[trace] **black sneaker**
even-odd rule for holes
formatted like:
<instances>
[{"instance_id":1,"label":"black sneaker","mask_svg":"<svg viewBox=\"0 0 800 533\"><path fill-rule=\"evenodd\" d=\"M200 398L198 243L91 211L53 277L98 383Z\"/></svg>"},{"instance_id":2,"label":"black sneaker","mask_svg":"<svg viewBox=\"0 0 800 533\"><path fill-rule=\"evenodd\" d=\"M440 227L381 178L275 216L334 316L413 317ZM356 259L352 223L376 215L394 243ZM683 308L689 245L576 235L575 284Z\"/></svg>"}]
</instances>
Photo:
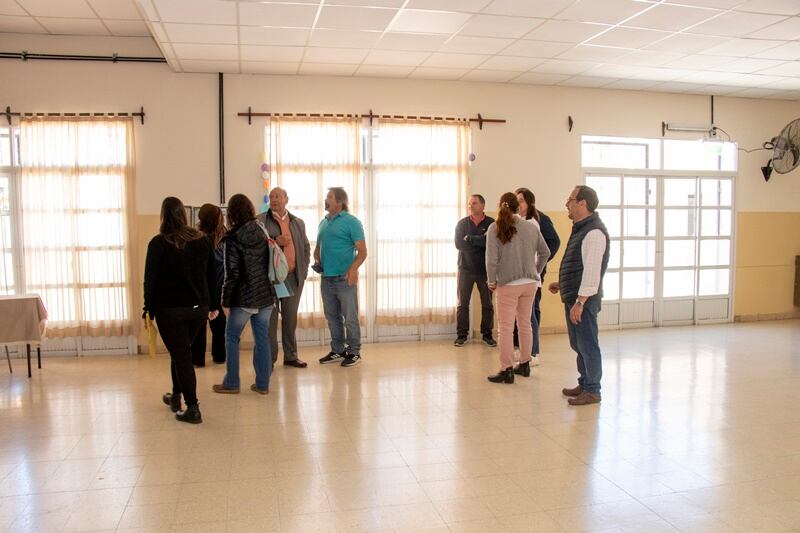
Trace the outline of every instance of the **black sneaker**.
<instances>
[{"instance_id":1,"label":"black sneaker","mask_svg":"<svg viewBox=\"0 0 800 533\"><path fill-rule=\"evenodd\" d=\"M464 346L467 342L467 337L458 336L454 342L454 346L459 347L460 347Z\"/></svg>"},{"instance_id":2,"label":"black sneaker","mask_svg":"<svg viewBox=\"0 0 800 533\"><path fill-rule=\"evenodd\" d=\"M349 367L357 365L361 362L361 358L360 354L348 354L343 358L345 359L341 362L341 366L345 367Z\"/></svg>"},{"instance_id":3,"label":"black sneaker","mask_svg":"<svg viewBox=\"0 0 800 533\"><path fill-rule=\"evenodd\" d=\"M345 357L345 353L338 353L331 351L325 356L318 360L320 364L329 364L339 362Z\"/></svg>"},{"instance_id":4,"label":"black sneaker","mask_svg":"<svg viewBox=\"0 0 800 533\"><path fill-rule=\"evenodd\" d=\"M494 338L490 335L483 335L482 339L484 343L491 347L497 347L497 343Z\"/></svg>"}]
</instances>

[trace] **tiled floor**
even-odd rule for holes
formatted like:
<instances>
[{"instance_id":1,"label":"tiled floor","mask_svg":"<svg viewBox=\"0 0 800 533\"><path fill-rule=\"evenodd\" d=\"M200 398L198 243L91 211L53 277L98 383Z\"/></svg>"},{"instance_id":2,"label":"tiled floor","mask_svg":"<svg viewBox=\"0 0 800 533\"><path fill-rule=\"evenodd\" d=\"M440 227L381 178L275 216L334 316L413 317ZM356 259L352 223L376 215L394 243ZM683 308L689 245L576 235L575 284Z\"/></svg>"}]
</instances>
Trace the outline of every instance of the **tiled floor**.
<instances>
[{"instance_id":1,"label":"tiled floor","mask_svg":"<svg viewBox=\"0 0 800 533\"><path fill-rule=\"evenodd\" d=\"M491 385L484 377L497 369L496 350L475 342L463 348L451 347L450 341L366 346L364 364L350 369L315 364L323 349L305 348L300 356L313 363L306 370L278 367L269 394L214 395L209 389L224 373L219 365L197 370L204 423L197 427L176 422L159 396L169 388L167 357L98 357L45 359L45 368L28 381L21 359L10 377L0 365L0 531L237 531L546 531L664 532L669 531L800 531L800 320L768 323L604 332L605 370L602 405L575 408L568 406L559 389L574 384L574 361L563 336L544 336L542 366L513 385ZM249 384L253 370L246 369L242 383Z\"/></svg>"}]
</instances>

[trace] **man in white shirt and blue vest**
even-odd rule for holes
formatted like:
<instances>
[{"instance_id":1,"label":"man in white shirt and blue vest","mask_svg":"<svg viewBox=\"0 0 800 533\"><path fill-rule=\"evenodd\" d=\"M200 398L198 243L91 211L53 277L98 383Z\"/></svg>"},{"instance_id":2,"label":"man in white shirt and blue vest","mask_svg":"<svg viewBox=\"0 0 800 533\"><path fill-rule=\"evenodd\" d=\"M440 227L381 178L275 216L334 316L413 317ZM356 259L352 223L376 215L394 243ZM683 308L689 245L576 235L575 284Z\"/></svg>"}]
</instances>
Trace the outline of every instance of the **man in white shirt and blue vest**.
<instances>
[{"instance_id":1,"label":"man in white shirt and blue vest","mask_svg":"<svg viewBox=\"0 0 800 533\"><path fill-rule=\"evenodd\" d=\"M610 252L610 239L606 227L595 212L599 202L597 194L591 187L580 185L574 188L566 203L569 218L573 221L572 231L560 266L559 281L549 284L549 291L554 294L560 292L565 309L567 327L571 348L577 353L578 385L573 388L563 388L562 393L569 397L569 405L585 405L599 403L601 399L602 358L599 343L597 317L601 309L602 291L602 280L606 271Z\"/></svg>"}]
</instances>

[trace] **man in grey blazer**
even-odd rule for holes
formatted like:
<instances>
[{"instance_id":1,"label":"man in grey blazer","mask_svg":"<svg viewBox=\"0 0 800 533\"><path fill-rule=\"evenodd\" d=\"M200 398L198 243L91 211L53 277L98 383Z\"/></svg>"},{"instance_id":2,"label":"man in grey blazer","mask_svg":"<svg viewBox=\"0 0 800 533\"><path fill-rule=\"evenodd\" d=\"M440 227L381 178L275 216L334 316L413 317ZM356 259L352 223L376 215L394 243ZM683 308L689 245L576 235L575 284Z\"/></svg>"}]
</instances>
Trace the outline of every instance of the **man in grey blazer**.
<instances>
[{"instance_id":1,"label":"man in grey blazer","mask_svg":"<svg viewBox=\"0 0 800 533\"><path fill-rule=\"evenodd\" d=\"M303 220L289 213L287 209L288 195L284 189L277 187L269 191L270 209L257 217L265 226L270 236L282 248L287 259L289 270L285 283L292 295L286 298L281 298L270 318L269 334L273 364L277 361L278 347L277 333L278 313L280 313L282 323L281 338L284 354L284 365L299 368L306 368L308 363L298 360L296 334L298 308L310 261L310 244L307 237Z\"/></svg>"}]
</instances>

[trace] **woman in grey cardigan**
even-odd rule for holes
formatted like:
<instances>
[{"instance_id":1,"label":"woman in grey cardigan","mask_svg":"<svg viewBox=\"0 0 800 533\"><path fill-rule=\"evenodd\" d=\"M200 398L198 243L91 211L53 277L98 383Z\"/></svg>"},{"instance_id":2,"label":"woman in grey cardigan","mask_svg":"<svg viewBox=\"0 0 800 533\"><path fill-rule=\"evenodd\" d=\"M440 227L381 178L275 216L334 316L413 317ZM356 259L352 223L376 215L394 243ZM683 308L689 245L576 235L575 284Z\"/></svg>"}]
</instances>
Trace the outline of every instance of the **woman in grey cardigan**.
<instances>
[{"instance_id":1,"label":"woman in grey cardigan","mask_svg":"<svg viewBox=\"0 0 800 533\"><path fill-rule=\"evenodd\" d=\"M488 380L495 383L514 383L514 358L513 333L515 317L519 326L520 362L518 373L526 377L530 375L532 336L530 319L534 296L541 282L541 274L551 253L536 224L525 220L516 214L519 206L517 196L510 191L501 195L498 219L487 229L486 260L488 287L497 294L496 308L498 323L501 370L495 375L489 376Z\"/></svg>"}]
</instances>

